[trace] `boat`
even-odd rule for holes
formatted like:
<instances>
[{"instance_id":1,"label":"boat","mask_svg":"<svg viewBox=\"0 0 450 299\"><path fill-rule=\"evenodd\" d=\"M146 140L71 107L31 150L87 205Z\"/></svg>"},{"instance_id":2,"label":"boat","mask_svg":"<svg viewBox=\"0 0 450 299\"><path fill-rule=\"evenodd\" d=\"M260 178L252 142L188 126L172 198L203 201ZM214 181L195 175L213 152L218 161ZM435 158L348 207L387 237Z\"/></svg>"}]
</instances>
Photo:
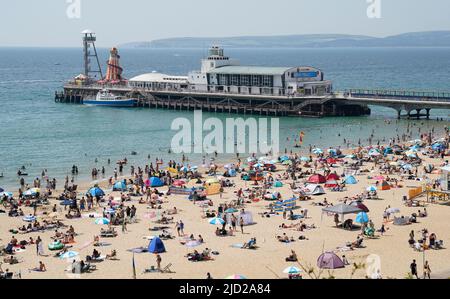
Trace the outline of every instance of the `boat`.
<instances>
[{"instance_id":1,"label":"boat","mask_svg":"<svg viewBox=\"0 0 450 299\"><path fill-rule=\"evenodd\" d=\"M89 99L83 100L83 104L87 105L98 106L122 107L131 107L135 106L136 102L136 100L131 98L126 98L119 96L117 96L112 93L108 90L106 89L102 89L104 90L99 91L95 99Z\"/></svg>"}]
</instances>

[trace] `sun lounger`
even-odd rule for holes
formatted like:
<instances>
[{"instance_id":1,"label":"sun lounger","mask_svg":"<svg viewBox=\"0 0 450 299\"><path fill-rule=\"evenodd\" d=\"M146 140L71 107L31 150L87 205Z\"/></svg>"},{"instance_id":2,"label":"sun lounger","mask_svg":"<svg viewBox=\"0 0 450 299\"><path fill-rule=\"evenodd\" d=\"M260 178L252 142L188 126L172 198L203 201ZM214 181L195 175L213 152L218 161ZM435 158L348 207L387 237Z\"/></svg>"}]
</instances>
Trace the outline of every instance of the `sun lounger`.
<instances>
[{"instance_id":1,"label":"sun lounger","mask_svg":"<svg viewBox=\"0 0 450 299\"><path fill-rule=\"evenodd\" d=\"M160 273L174 273L170 268L172 267L172 263L170 263L160 271L162 272Z\"/></svg>"}]
</instances>

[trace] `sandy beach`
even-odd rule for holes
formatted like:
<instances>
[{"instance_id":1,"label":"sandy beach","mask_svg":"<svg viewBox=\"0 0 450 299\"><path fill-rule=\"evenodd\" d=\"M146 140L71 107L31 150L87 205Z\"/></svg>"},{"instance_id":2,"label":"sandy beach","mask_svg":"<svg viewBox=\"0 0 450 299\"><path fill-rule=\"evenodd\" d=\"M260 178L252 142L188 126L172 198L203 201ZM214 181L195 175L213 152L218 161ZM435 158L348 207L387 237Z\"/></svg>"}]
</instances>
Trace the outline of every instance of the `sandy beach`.
<instances>
[{"instance_id":1,"label":"sandy beach","mask_svg":"<svg viewBox=\"0 0 450 299\"><path fill-rule=\"evenodd\" d=\"M282 211L268 217L260 215L269 212L268 205L274 202L261 199L257 202L246 199L244 206L238 208L251 212L254 224L244 227L244 233L240 232L239 224L233 236L216 237L216 228L222 226L210 224L201 201L195 204L184 195L164 195L160 197L162 209L152 209L148 204L139 204L140 196L132 198L123 205L137 208L137 223L127 224L125 233L120 226L116 226L117 237L99 239L108 246L94 247L93 240L108 225L96 225L93 218L85 217L95 212L99 216L108 202L104 202L94 210L81 212L83 217L75 219L65 219L66 212L56 199L50 199L50 204L44 209L48 213L56 203L57 217L67 226L72 225L76 233L75 241L68 249L79 253L78 257L65 259L54 257L55 251L49 251L48 246L55 234L54 230L14 234L8 231L28 224L19 217L8 217L7 213L0 213L0 245L6 246L13 236L19 241L40 237L43 242L45 256L37 256L36 245L31 244L13 255L20 262L12 265L3 262L2 268L22 277L35 279L56 278L62 279L133 278L133 254L136 267L136 279L173 279L205 278L208 272L214 278L224 278L233 274L239 274L249 278L288 278L283 270L291 265L302 269L301 276L305 278L364 278L370 275L372 258L379 255L379 273L382 278L404 278L408 276L411 260L416 259L419 276L422 277L423 261L429 261L432 278L447 278L450 268L449 260L450 254L446 246L450 241L448 216L450 211L448 206L426 202L426 195L416 198L426 206L427 217L417 217L417 223L401 226L393 224L392 220L384 222L383 215L387 207L398 208L401 212L395 215L408 217L424 207L405 206L403 199L411 189L422 187L440 177L440 170L425 174L423 165L433 164L437 170L447 158L433 158L423 152L427 148L425 144L417 154L421 159L421 166L417 168L417 179L408 180L400 173L382 174L379 168L383 163L378 162L376 167L372 160L363 163L355 177L358 183L345 185L345 191L335 193L325 187L325 194L314 196L304 201L296 200L297 208L292 212L296 214L307 209L307 218L295 221L284 219ZM374 177L382 175L398 181L395 185L391 180L392 189L384 191L377 190L378 200L364 200L363 204L370 210L368 214L377 231L384 223L386 231L381 237L380 232L375 232L375 238L364 238L362 248L344 249L347 242L354 242L361 233L361 229L347 230L335 227L334 217L322 211L324 207L315 204L326 201L334 206L341 204L346 197L351 198L365 192L367 187L376 184ZM150 237L162 233L149 230L161 216L164 211L173 210L176 206L177 212L167 226L167 230L175 239L163 240L166 252L160 254L162 268L170 264L171 273L144 273L145 269L156 267L156 255L148 252L134 254L127 250L139 247L148 247ZM254 188L253 181L243 181L239 172L236 177L225 178L234 183L235 187L225 187L222 194L209 195L206 197L214 203L206 209L216 210L220 204L236 201L238 189ZM96 269L88 273L72 274L71 267L73 260L80 260L91 254L95 247L103 256L116 249L117 259L95 263ZM407 241L412 230L418 240L425 228L443 242L443 249L419 251L414 250ZM298 195L291 189L292 179L282 178L288 169L287 165L276 163L277 170L269 175L284 183L282 187L267 189L268 193L279 192L283 201ZM320 270L317 266L317 259L322 253L333 251L340 259L344 254L349 263L345 268ZM204 242L193 249L181 244L186 239L178 236L174 225L181 220L184 224L185 237L202 235ZM186 256L195 250L201 252L207 248L214 253L208 261L189 261ZM331 166L327 166L331 171L341 175L349 165L346 158L338 160ZM106 192L105 198L111 196L120 200L121 192L113 191L105 180L98 185ZM300 221L315 228L299 231L293 228L279 228L283 224L290 225ZM256 237L258 249L253 250L237 248L237 244L243 244ZM78 184L78 200L94 183ZM28 271L39 265L40 260L46 265L46 272ZM285 243L276 239L284 233L296 241ZM293 249L298 257L298 262L285 262ZM200 167L198 171L203 177L203 181L211 178L204 173L209 169ZM39 207L36 214L38 221L44 220L43 208ZM21 206L25 215L33 213L33 208ZM401 156L387 155L386 160L400 159ZM304 171L314 172L313 163L309 169L300 164ZM296 180L299 185L308 180L307 176ZM157 188L162 193L168 191L168 186ZM355 219L356 214L349 214L344 219ZM320 164L315 173L324 174ZM219 165L218 175L224 172L223 165ZM313 160L317 161L319 156L312 154ZM59 195L63 190L55 190L54 194ZM304 272L309 269L313 270L312 275ZM10 256L4 253L2 260ZM68 228L59 228L62 233Z\"/></svg>"}]
</instances>

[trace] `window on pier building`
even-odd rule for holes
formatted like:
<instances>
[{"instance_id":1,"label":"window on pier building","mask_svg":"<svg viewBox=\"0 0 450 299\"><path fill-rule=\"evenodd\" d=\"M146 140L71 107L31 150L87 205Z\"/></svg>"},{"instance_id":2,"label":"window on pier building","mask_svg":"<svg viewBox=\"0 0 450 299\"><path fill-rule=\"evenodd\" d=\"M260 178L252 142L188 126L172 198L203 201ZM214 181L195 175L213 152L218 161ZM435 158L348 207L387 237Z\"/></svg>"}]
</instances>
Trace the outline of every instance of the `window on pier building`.
<instances>
[{"instance_id":1,"label":"window on pier building","mask_svg":"<svg viewBox=\"0 0 450 299\"><path fill-rule=\"evenodd\" d=\"M241 85L240 84L239 79L239 75L234 74L232 75L231 76L230 85L237 86Z\"/></svg>"},{"instance_id":2,"label":"window on pier building","mask_svg":"<svg viewBox=\"0 0 450 299\"><path fill-rule=\"evenodd\" d=\"M251 78L251 85L254 86L261 86L261 81L262 83L261 76L257 75L252 75Z\"/></svg>"},{"instance_id":3,"label":"window on pier building","mask_svg":"<svg viewBox=\"0 0 450 299\"><path fill-rule=\"evenodd\" d=\"M240 84L241 83L240 85L245 86L249 86L250 84L250 76L248 75L241 75L240 82L241 80Z\"/></svg>"},{"instance_id":4,"label":"window on pier building","mask_svg":"<svg viewBox=\"0 0 450 299\"><path fill-rule=\"evenodd\" d=\"M218 77L218 84L221 85L229 85L228 82L228 80L227 75L221 74L219 74Z\"/></svg>"},{"instance_id":5,"label":"window on pier building","mask_svg":"<svg viewBox=\"0 0 450 299\"><path fill-rule=\"evenodd\" d=\"M273 85L273 76L265 75L262 78L262 85L265 86L272 87Z\"/></svg>"}]
</instances>

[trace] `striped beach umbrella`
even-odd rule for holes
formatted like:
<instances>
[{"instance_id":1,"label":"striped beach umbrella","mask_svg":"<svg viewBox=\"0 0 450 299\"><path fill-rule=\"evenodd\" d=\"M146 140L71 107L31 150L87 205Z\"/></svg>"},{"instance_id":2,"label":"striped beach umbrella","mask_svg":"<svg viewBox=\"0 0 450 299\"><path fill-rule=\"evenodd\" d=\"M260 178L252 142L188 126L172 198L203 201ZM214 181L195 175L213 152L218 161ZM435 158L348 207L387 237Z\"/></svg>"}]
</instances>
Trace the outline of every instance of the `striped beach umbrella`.
<instances>
[{"instance_id":1,"label":"striped beach umbrella","mask_svg":"<svg viewBox=\"0 0 450 299\"><path fill-rule=\"evenodd\" d=\"M106 225L110 223L110 220L106 218L98 218L95 220L95 224L100 225Z\"/></svg>"},{"instance_id":2,"label":"striped beach umbrella","mask_svg":"<svg viewBox=\"0 0 450 299\"><path fill-rule=\"evenodd\" d=\"M68 259L73 258L79 255L79 253L74 251L69 251L64 253L58 258L63 259Z\"/></svg>"},{"instance_id":3,"label":"striped beach umbrella","mask_svg":"<svg viewBox=\"0 0 450 299\"><path fill-rule=\"evenodd\" d=\"M290 274L297 274L301 272L302 271L298 268L294 266L291 266L289 267L285 269L284 269L283 273Z\"/></svg>"},{"instance_id":4,"label":"striped beach umbrella","mask_svg":"<svg viewBox=\"0 0 450 299\"><path fill-rule=\"evenodd\" d=\"M212 218L209 222L210 224L215 225L222 225L226 222L221 218L215 217L216 218Z\"/></svg>"}]
</instances>

